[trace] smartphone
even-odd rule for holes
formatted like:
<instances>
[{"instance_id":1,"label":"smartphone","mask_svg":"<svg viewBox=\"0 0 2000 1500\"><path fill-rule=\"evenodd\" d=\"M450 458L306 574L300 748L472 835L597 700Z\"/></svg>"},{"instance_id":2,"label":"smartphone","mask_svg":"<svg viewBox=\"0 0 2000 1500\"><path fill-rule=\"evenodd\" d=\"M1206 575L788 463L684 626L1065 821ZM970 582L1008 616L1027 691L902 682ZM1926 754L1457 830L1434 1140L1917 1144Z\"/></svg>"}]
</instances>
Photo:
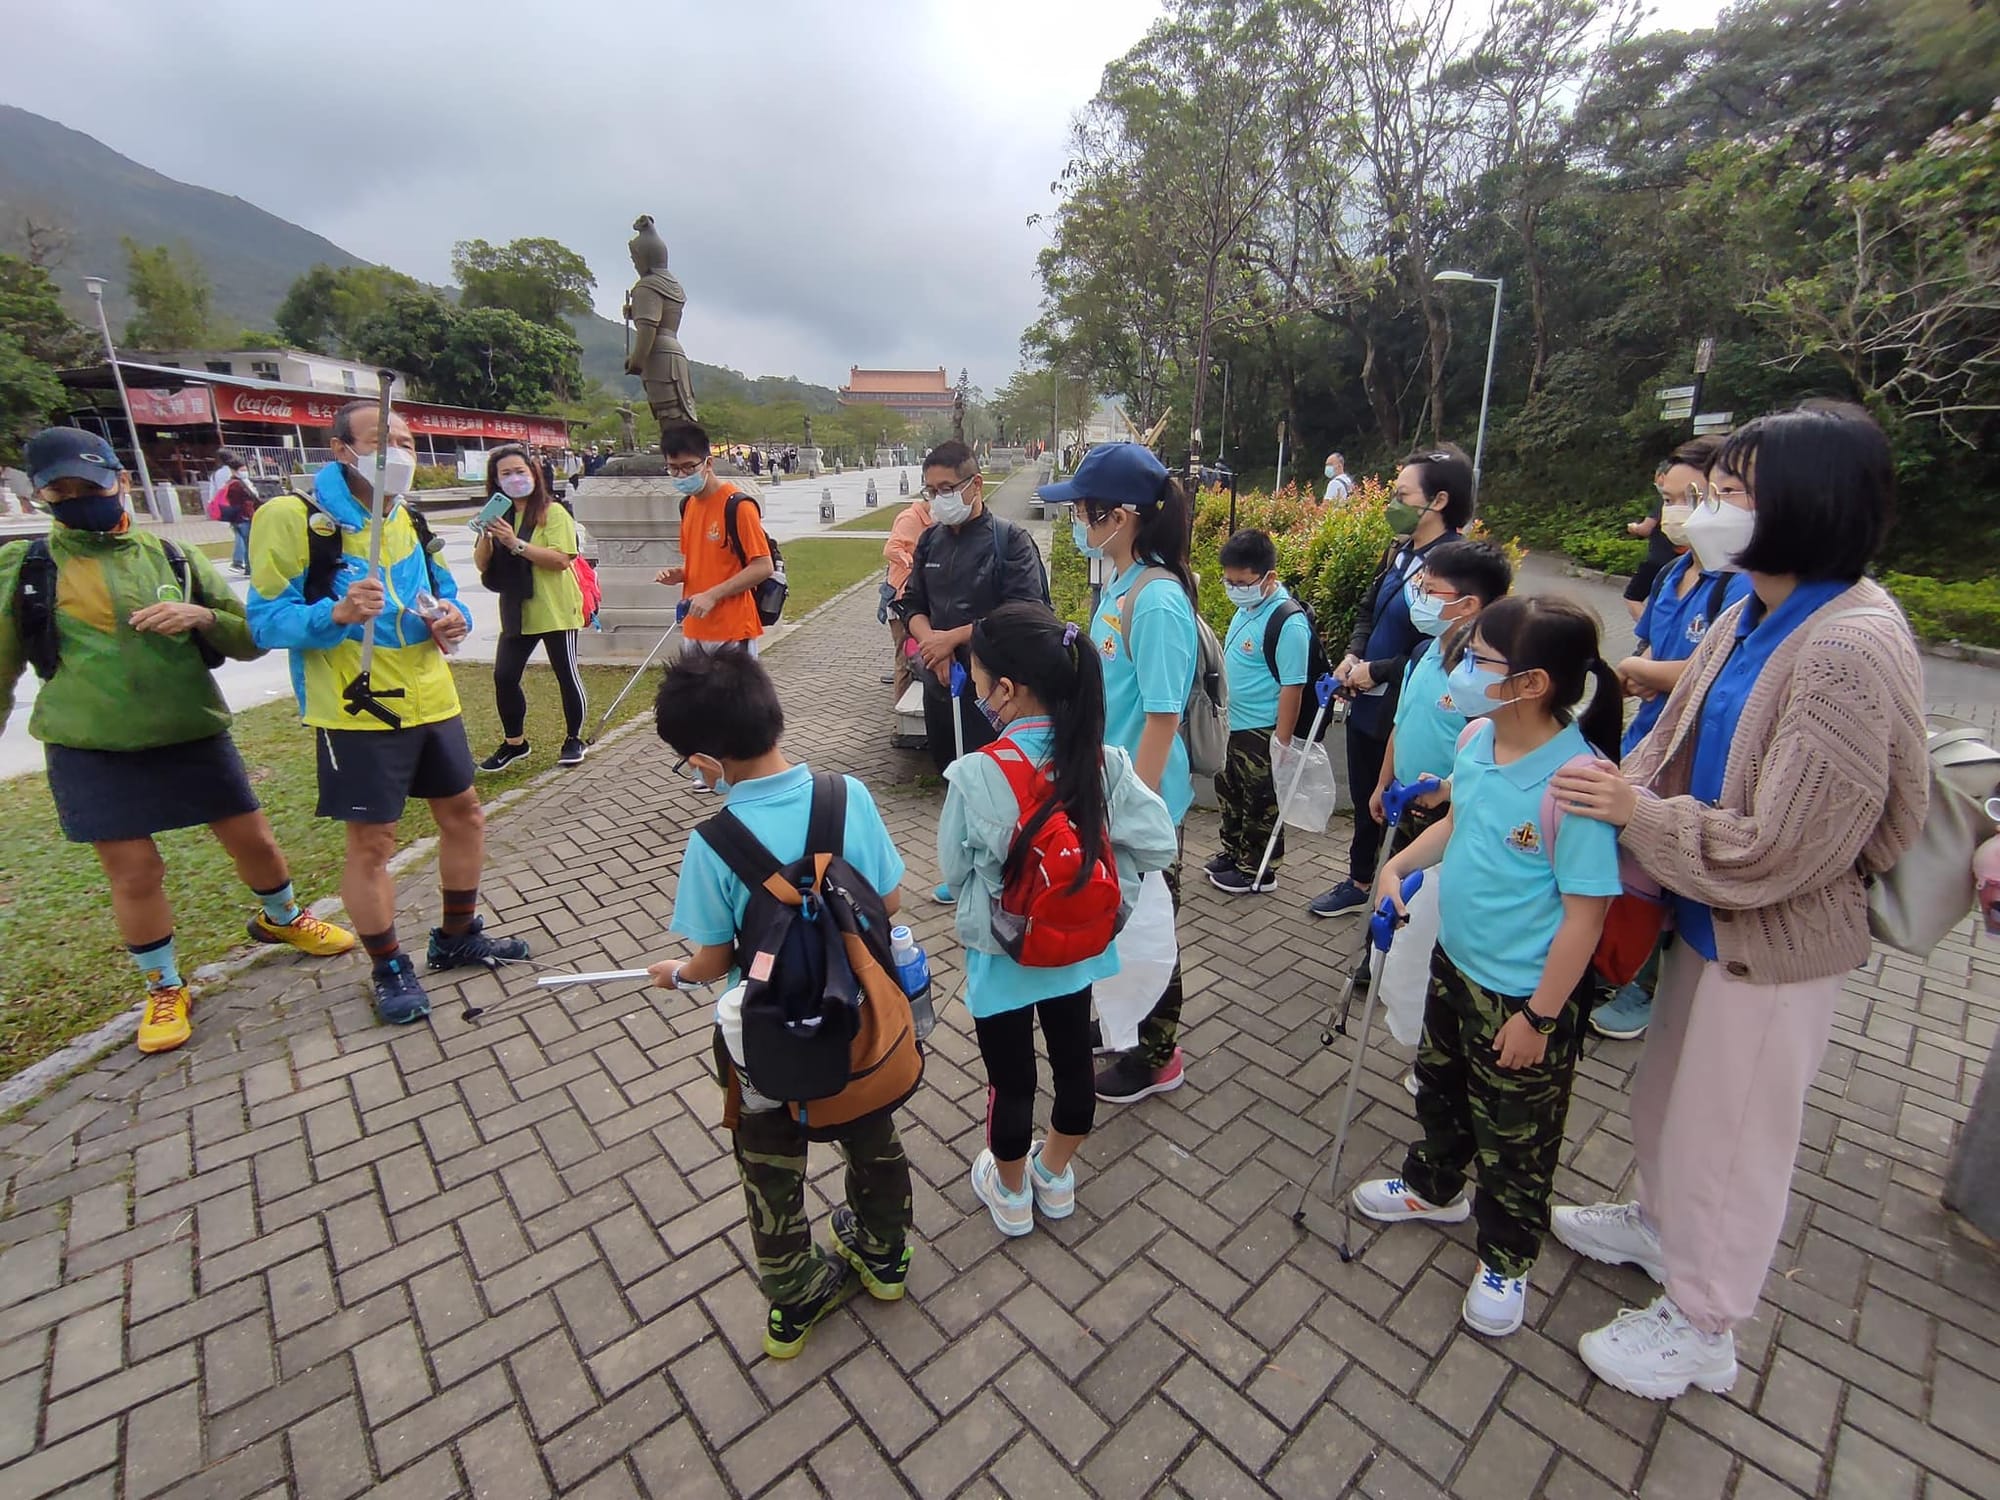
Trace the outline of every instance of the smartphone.
<instances>
[{"instance_id":1,"label":"smartphone","mask_svg":"<svg viewBox=\"0 0 2000 1500\"><path fill-rule=\"evenodd\" d=\"M469 524L469 528L476 536L483 533L493 521L506 517L512 511L513 503L506 495L493 495L476 517Z\"/></svg>"}]
</instances>

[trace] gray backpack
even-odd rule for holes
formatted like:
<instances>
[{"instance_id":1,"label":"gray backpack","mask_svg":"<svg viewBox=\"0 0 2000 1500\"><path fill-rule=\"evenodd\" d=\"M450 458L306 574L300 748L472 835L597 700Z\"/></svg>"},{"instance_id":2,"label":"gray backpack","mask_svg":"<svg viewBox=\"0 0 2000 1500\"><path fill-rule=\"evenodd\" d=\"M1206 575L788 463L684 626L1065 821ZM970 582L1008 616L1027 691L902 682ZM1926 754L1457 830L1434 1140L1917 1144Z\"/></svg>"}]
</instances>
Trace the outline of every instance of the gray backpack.
<instances>
[{"instance_id":1,"label":"gray backpack","mask_svg":"<svg viewBox=\"0 0 2000 1500\"><path fill-rule=\"evenodd\" d=\"M1196 670L1182 714L1180 734L1187 750L1191 774L1211 777L1223 768L1229 734L1223 646L1197 610L1193 611L1197 637ZM1177 589L1182 588L1178 577L1166 568L1148 567L1141 572L1121 601L1120 630L1129 657L1134 608L1142 590L1159 579L1171 580Z\"/></svg>"}]
</instances>

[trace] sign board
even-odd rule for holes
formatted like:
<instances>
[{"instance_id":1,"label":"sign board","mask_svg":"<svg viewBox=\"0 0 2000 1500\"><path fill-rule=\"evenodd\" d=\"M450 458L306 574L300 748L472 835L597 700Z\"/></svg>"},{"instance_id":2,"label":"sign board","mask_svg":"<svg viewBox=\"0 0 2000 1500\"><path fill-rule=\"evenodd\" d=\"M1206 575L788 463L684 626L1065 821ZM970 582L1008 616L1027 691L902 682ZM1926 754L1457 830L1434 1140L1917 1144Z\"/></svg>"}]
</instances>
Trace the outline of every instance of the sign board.
<instances>
[{"instance_id":1,"label":"sign board","mask_svg":"<svg viewBox=\"0 0 2000 1500\"><path fill-rule=\"evenodd\" d=\"M1686 420L1693 415L1692 401L1683 401L1662 406L1660 415L1663 422L1676 422Z\"/></svg>"},{"instance_id":2,"label":"sign board","mask_svg":"<svg viewBox=\"0 0 2000 1500\"><path fill-rule=\"evenodd\" d=\"M1706 336L1699 341L1695 365L1696 374L1705 374L1710 369L1715 349L1715 340L1713 336Z\"/></svg>"},{"instance_id":3,"label":"sign board","mask_svg":"<svg viewBox=\"0 0 2000 1500\"><path fill-rule=\"evenodd\" d=\"M1661 401L1670 403L1685 400L1691 401L1696 393L1696 388L1692 385L1687 385L1662 389L1658 394Z\"/></svg>"},{"instance_id":4,"label":"sign board","mask_svg":"<svg viewBox=\"0 0 2000 1500\"><path fill-rule=\"evenodd\" d=\"M1733 426L1733 412L1722 412L1718 413L1704 413L1693 418L1693 429L1696 434L1728 432Z\"/></svg>"},{"instance_id":5,"label":"sign board","mask_svg":"<svg viewBox=\"0 0 2000 1500\"><path fill-rule=\"evenodd\" d=\"M395 411L407 420L414 434L530 442L553 448L567 445L567 428L560 418L518 416L408 402L396 402ZM327 428L340 408L355 398L237 387L218 383L212 389L220 421Z\"/></svg>"},{"instance_id":6,"label":"sign board","mask_svg":"<svg viewBox=\"0 0 2000 1500\"><path fill-rule=\"evenodd\" d=\"M214 410L207 385L195 385L174 389L129 388L127 393L133 419L144 425L170 428L211 423L214 419Z\"/></svg>"}]
</instances>

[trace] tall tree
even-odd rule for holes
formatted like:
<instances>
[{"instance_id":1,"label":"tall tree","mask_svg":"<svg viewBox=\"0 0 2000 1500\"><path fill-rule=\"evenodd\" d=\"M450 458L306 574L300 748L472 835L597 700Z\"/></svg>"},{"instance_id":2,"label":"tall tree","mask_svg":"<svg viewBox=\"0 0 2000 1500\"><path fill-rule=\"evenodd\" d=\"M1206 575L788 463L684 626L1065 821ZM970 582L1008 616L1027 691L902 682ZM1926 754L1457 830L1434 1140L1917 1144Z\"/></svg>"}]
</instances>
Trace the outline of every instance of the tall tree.
<instances>
[{"instance_id":1,"label":"tall tree","mask_svg":"<svg viewBox=\"0 0 2000 1500\"><path fill-rule=\"evenodd\" d=\"M12 461L22 441L61 409L65 394L57 374L59 368L86 363L95 348L94 340L64 312L46 269L17 256L0 255L0 455Z\"/></svg>"},{"instance_id":2,"label":"tall tree","mask_svg":"<svg viewBox=\"0 0 2000 1500\"><path fill-rule=\"evenodd\" d=\"M499 247L480 239L457 243L452 254L453 273L462 289L464 307L504 309L537 324L558 325L566 315L584 316L590 312L595 280L583 257L551 238L524 238Z\"/></svg>"},{"instance_id":3,"label":"tall tree","mask_svg":"<svg viewBox=\"0 0 2000 1500\"><path fill-rule=\"evenodd\" d=\"M545 327L498 308L459 309L427 291L394 295L382 311L354 332L358 355L408 374L422 397L449 404L512 410L543 410L572 399L584 390L576 341L567 329Z\"/></svg>"},{"instance_id":4,"label":"tall tree","mask_svg":"<svg viewBox=\"0 0 2000 1500\"><path fill-rule=\"evenodd\" d=\"M130 237L120 238L127 258L127 291L137 310L124 329L122 344L144 350L171 350L203 347L210 339L212 327L212 288L203 266L189 251L162 245L144 246Z\"/></svg>"},{"instance_id":5,"label":"tall tree","mask_svg":"<svg viewBox=\"0 0 2000 1500\"><path fill-rule=\"evenodd\" d=\"M294 346L325 353L353 353L355 332L366 322L381 313L394 296L425 290L416 279L386 267L370 265L335 268L319 263L294 281L273 317L275 329Z\"/></svg>"}]
</instances>

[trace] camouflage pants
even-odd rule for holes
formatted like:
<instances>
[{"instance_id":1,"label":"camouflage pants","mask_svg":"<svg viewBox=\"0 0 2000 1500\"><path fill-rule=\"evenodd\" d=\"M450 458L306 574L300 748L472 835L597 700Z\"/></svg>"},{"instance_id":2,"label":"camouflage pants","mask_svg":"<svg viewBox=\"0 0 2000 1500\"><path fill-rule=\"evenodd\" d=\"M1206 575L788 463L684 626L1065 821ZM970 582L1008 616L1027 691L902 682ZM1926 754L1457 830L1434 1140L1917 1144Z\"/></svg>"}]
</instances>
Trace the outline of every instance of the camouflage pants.
<instances>
[{"instance_id":1,"label":"camouflage pants","mask_svg":"<svg viewBox=\"0 0 2000 1500\"><path fill-rule=\"evenodd\" d=\"M1436 1205L1453 1202L1465 1188L1468 1168L1476 1167L1478 1189L1474 1202L1479 1256L1492 1268L1505 1276L1523 1276L1535 1262L1551 1218L1549 1205L1580 1044L1582 1010L1574 998L1564 1010L1541 1065L1517 1071L1501 1070L1492 1045L1502 1025L1519 1008L1516 1001L1479 987L1454 967L1441 945L1435 950L1416 1071L1419 1087L1416 1111L1425 1136L1406 1153L1402 1176L1414 1192Z\"/></svg>"},{"instance_id":2,"label":"camouflage pants","mask_svg":"<svg viewBox=\"0 0 2000 1500\"><path fill-rule=\"evenodd\" d=\"M1213 780L1219 805L1221 849L1242 871L1254 873L1278 819L1279 805L1273 778L1270 744L1273 728L1233 730L1228 737L1224 764ZM1284 842L1282 831L1272 852L1269 868L1274 873L1282 865Z\"/></svg>"},{"instance_id":3,"label":"camouflage pants","mask_svg":"<svg viewBox=\"0 0 2000 1500\"><path fill-rule=\"evenodd\" d=\"M783 1110L743 1111L734 1134L734 1153L744 1190L748 1220L761 1290L773 1305L788 1306L807 1300L839 1273L814 1244L805 1206L807 1141L791 1114ZM860 1125L837 1144L846 1160L845 1195L858 1220L860 1249L872 1258L899 1252L914 1218L910 1168L891 1115Z\"/></svg>"},{"instance_id":4,"label":"camouflage pants","mask_svg":"<svg viewBox=\"0 0 2000 1500\"><path fill-rule=\"evenodd\" d=\"M1184 1002L1184 988L1181 964L1178 956L1161 997L1140 1024L1136 1049L1147 1065L1155 1069L1163 1067L1171 1060L1176 1049L1180 1018ZM1181 862L1178 857L1163 873L1176 917L1181 903Z\"/></svg>"}]
</instances>

